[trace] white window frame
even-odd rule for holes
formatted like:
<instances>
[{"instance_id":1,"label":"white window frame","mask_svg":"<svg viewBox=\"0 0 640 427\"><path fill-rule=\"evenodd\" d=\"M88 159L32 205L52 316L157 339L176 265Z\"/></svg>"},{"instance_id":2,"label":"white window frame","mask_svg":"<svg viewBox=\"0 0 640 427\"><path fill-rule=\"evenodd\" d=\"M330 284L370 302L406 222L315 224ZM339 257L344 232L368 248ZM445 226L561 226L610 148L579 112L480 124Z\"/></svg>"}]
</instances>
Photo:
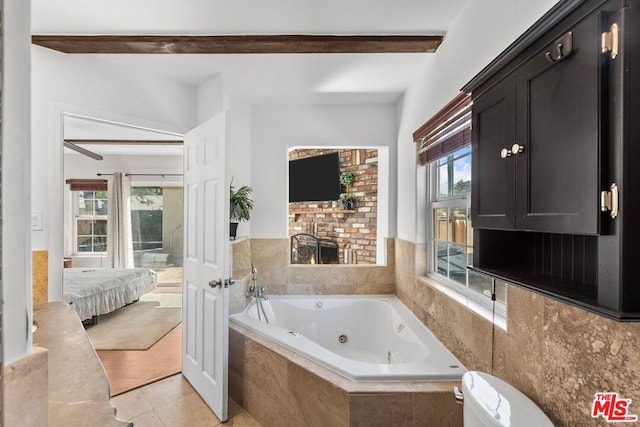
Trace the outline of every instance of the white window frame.
<instances>
[{"instance_id":1,"label":"white window frame","mask_svg":"<svg viewBox=\"0 0 640 427\"><path fill-rule=\"evenodd\" d=\"M427 222L427 276L441 284L451 289L455 292L489 310L495 310L496 314L506 318L506 304L498 300L494 301L479 292L457 282L437 272L435 264L435 246L434 211L439 208L463 208L470 209L471 193L463 195L438 199L439 190L438 187L438 159L426 165L427 169ZM495 279L491 279L493 284L495 290ZM471 186L473 192L473 180ZM463 158L461 156L454 159ZM471 152L469 156L474 155Z\"/></svg>"},{"instance_id":2,"label":"white window frame","mask_svg":"<svg viewBox=\"0 0 640 427\"><path fill-rule=\"evenodd\" d=\"M103 256L107 254L107 250L100 252L90 251L92 252L80 252L78 249L78 220L108 220L108 215L79 215L79 192L93 191L95 195L96 190L71 190L72 198L72 209L73 214L72 221L73 247L72 245L73 252L75 256ZM107 238L107 249L109 243Z\"/></svg>"}]
</instances>

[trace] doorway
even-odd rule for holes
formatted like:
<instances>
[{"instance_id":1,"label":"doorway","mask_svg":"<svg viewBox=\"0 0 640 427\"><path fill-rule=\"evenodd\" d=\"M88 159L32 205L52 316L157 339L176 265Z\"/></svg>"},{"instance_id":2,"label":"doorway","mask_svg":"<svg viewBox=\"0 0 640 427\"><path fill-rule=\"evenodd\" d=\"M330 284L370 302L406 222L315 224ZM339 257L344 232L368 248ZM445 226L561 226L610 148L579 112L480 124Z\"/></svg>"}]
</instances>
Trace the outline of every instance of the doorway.
<instances>
[{"instance_id":1,"label":"doorway","mask_svg":"<svg viewBox=\"0 0 640 427\"><path fill-rule=\"evenodd\" d=\"M130 263L115 267L125 267L126 271L147 271L153 275L155 284L152 288L139 289L136 282L117 296L116 305L98 316L84 321L87 333L106 371L112 396L117 395L179 372L181 368L181 350L183 230L182 145L181 136L74 114L63 114L62 134L65 144L62 166L63 187L63 255L67 261L63 273L63 296L67 299L66 278L71 272L116 271L108 257L108 248L116 239L126 241L130 246ZM127 188L122 194L126 201L124 214L129 226L124 238L107 232L113 200L109 195L113 174L121 172Z\"/></svg>"}]
</instances>

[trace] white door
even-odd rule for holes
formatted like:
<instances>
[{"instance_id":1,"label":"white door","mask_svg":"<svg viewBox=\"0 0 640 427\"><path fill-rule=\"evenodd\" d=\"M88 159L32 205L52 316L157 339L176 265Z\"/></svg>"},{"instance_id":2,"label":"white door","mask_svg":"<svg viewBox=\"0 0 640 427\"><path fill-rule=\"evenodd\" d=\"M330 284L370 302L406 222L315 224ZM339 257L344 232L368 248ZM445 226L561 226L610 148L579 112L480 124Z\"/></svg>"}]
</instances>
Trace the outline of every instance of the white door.
<instances>
[{"instance_id":1,"label":"white door","mask_svg":"<svg viewBox=\"0 0 640 427\"><path fill-rule=\"evenodd\" d=\"M184 375L221 421L227 420L228 340L228 291L224 284L224 279L229 277L227 259L229 240L228 235L229 189L225 180L225 147L226 115L221 113L186 134L184 139L185 253L183 291L183 320L182 371ZM215 281L222 281L222 286L216 286Z\"/></svg>"}]
</instances>

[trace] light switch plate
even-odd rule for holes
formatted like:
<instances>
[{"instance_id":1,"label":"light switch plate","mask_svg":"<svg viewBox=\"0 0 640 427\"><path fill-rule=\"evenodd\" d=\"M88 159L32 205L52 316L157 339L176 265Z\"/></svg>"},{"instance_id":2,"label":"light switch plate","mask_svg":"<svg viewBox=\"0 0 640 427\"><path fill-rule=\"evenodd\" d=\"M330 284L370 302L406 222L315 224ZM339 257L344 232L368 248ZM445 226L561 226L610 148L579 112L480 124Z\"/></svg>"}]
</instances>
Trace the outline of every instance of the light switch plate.
<instances>
[{"instance_id":1,"label":"light switch plate","mask_svg":"<svg viewBox=\"0 0 640 427\"><path fill-rule=\"evenodd\" d=\"M43 229L43 215L42 211L32 211L31 218L31 223L32 231L42 231Z\"/></svg>"}]
</instances>

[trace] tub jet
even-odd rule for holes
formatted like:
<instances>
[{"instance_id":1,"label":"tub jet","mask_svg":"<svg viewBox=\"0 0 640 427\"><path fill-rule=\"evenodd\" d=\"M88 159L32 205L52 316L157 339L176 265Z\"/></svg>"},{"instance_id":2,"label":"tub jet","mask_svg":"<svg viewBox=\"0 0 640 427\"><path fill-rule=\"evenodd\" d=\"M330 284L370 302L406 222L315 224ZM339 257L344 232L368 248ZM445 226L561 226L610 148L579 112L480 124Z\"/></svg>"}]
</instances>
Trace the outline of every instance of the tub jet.
<instances>
[{"instance_id":1,"label":"tub jet","mask_svg":"<svg viewBox=\"0 0 640 427\"><path fill-rule=\"evenodd\" d=\"M339 336L338 341L343 344L347 342L348 341L348 337L344 334Z\"/></svg>"}]
</instances>

